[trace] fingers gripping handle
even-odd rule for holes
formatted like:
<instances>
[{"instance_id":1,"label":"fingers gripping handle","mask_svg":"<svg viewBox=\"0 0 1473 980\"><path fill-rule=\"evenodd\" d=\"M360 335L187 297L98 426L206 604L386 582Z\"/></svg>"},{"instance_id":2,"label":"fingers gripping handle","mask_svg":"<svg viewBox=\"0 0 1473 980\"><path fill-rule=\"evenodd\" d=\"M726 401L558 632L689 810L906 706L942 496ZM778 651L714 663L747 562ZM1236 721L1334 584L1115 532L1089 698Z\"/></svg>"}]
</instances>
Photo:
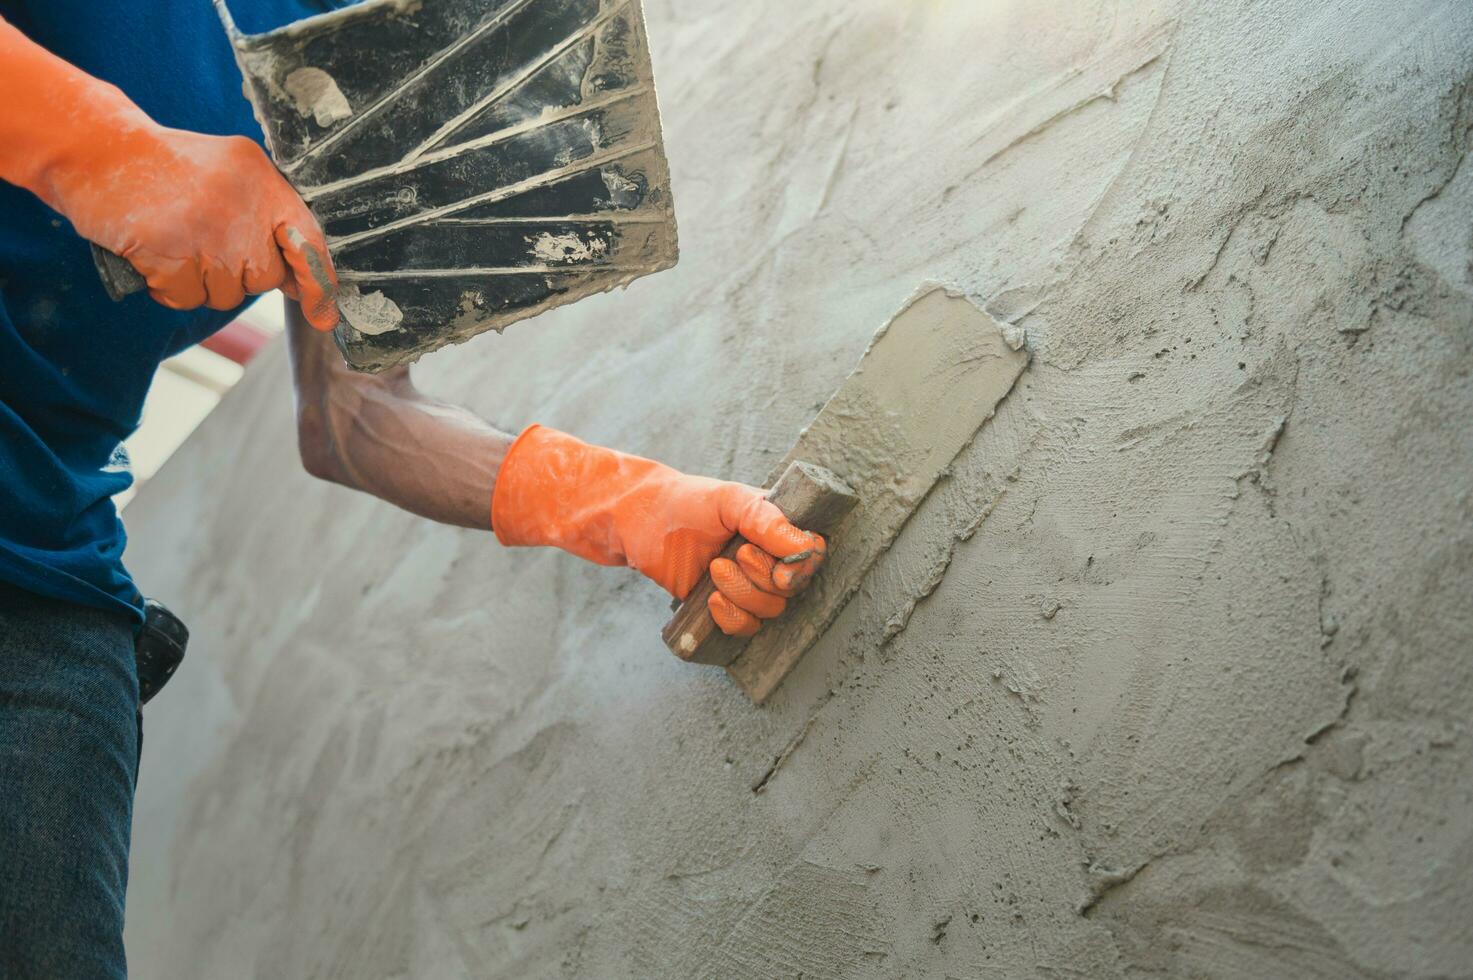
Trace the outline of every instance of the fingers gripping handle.
<instances>
[{"instance_id":1,"label":"fingers gripping handle","mask_svg":"<svg viewBox=\"0 0 1473 980\"><path fill-rule=\"evenodd\" d=\"M827 534L859 502L856 493L835 474L821 467L796 460L789 466L767 495L792 523L804 530ZM711 616L707 603L716 589L708 571L679 607L662 632L663 639L675 655L689 662L725 666L735 659L745 647L748 638L728 636L720 631ZM731 541L722 556L732 560L745 540L739 536Z\"/></svg>"},{"instance_id":2,"label":"fingers gripping handle","mask_svg":"<svg viewBox=\"0 0 1473 980\"><path fill-rule=\"evenodd\" d=\"M143 276L125 259L95 244L91 245L93 259L99 275L110 299L117 302L134 293L147 290L147 283Z\"/></svg>"}]
</instances>

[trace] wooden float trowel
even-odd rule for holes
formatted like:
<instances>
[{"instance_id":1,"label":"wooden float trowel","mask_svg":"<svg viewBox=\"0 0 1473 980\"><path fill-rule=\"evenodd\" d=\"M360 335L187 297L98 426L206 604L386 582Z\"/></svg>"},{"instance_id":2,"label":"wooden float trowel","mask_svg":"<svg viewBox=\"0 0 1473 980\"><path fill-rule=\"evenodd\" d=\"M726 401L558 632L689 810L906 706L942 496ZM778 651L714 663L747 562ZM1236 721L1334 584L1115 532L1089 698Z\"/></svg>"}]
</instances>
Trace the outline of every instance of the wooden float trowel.
<instances>
[{"instance_id":1,"label":"wooden float trowel","mask_svg":"<svg viewBox=\"0 0 1473 980\"><path fill-rule=\"evenodd\" d=\"M677 234L641 0L369 0L258 35L241 34L223 0L215 0L274 161L322 223L342 287L337 343L351 367L373 372L670 267L678 260ZM144 287L129 263L96 248L99 272L115 299Z\"/></svg>"},{"instance_id":2,"label":"wooden float trowel","mask_svg":"<svg viewBox=\"0 0 1473 980\"><path fill-rule=\"evenodd\" d=\"M828 560L804 593L793 599L781 618L765 622L755 638L729 638L717 629L705 605L714 587L708 574L679 608L661 634L672 652L686 661L723 666L752 701L763 703L804 654L834 622L874 562L888 548L914 510L1008 394L1029 360L1019 331L1003 325L963 297L940 286L926 285L875 337L853 372L832 396L769 478L769 497L799 527L825 534L830 546ZM731 543L727 557L743 542Z\"/></svg>"}]
</instances>

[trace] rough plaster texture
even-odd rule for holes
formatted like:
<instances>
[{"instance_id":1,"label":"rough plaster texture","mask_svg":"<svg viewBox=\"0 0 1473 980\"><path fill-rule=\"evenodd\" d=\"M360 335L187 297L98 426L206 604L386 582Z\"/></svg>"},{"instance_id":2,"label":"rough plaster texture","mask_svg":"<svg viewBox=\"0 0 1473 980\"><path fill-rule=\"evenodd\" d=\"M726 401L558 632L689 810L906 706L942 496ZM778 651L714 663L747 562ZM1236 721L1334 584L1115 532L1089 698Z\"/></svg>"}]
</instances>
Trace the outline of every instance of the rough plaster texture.
<instances>
[{"instance_id":1,"label":"rough plaster texture","mask_svg":"<svg viewBox=\"0 0 1473 980\"><path fill-rule=\"evenodd\" d=\"M678 269L429 359L419 381L512 429L534 419L713 475L760 479L843 376L878 327L926 277L953 282L1026 332L1034 361L1002 408L919 510L837 623L764 709L754 709L721 672L678 663L659 643L667 600L632 574L593 568L556 553L501 552L487 535L434 527L299 472L282 351L267 356L130 508L131 560L147 590L179 606L195 630L190 661L148 714L127 937L139 977L1456 977L1473 975L1473 491L1473 169L1473 6L1463 0L1110 3L647 0L686 253Z\"/></svg>"}]
</instances>

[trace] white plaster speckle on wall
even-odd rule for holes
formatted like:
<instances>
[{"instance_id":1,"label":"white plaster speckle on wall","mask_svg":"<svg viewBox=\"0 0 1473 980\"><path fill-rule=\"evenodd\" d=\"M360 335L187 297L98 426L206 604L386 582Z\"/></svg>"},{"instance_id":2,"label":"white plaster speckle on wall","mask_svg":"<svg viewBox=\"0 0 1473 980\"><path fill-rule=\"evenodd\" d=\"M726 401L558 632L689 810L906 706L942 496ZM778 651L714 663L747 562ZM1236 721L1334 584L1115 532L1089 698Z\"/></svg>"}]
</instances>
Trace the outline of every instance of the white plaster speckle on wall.
<instances>
[{"instance_id":1,"label":"white plaster speckle on wall","mask_svg":"<svg viewBox=\"0 0 1473 980\"><path fill-rule=\"evenodd\" d=\"M1473 612L1473 271L1473 177L1473 7L1462 0L1112 3L645 0L683 242L679 267L425 359L417 382L513 431L534 420L711 476L760 481L921 280L952 282L1027 340L1030 367L871 570L862 590L764 708L754 708L721 671L679 663L659 640L669 599L630 572L595 568L558 553L504 551L486 534L437 528L300 472L283 350L268 354L129 507L129 561L141 585L190 621L190 659L148 713L129 896L129 954L137 976L633 978L1461 977L1473 962Z\"/></svg>"}]
</instances>

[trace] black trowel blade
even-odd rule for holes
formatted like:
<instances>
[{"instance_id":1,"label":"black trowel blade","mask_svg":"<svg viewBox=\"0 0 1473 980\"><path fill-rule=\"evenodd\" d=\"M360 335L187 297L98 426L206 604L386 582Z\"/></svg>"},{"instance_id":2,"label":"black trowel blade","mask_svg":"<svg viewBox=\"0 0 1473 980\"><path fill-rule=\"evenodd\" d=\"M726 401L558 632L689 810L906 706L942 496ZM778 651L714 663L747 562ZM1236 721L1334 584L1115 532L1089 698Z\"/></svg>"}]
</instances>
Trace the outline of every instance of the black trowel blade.
<instances>
[{"instance_id":1,"label":"black trowel blade","mask_svg":"<svg viewBox=\"0 0 1473 980\"><path fill-rule=\"evenodd\" d=\"M374 372L675 265L679 248L641 0L371 0L264 34L246 35L237 30L223 0L216 0L274 160L311 207L326 231L343 290L337 340L350 366Z\"/></svg>"}]
</instances>

